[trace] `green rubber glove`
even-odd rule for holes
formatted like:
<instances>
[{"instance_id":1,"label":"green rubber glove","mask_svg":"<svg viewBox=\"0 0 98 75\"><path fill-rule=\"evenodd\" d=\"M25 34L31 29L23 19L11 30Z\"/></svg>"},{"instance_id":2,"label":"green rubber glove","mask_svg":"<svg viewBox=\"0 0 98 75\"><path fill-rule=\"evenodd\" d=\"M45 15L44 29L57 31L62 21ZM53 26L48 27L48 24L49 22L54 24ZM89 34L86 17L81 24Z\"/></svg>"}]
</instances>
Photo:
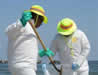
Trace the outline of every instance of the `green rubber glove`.
<instances>
[{"instance_id":1,"label":"green rubber glove","mask_svg":"<svg viewBox=\"0 0 98 75\"><path fill-rule=\"evenodd\" d=\"M43 50L39 50L39 56L41 57L45 56L45 51Z\"/></svg>"},{"instance_id":2,"label":"green rubber glove","mask_svg":"<svg viewBox=\"0 0 98 75\"><path fill-rule=\"evenodd\" d=\"M28 20L30 20L32 17L32 13L29 11L24 11L20 20L24 28Z\"/></svg>"},{"instance_id":3,"label":"green rubber glove","mask_svg":"<svg viewBox=\"0 0 98 75\"><path fill-rule=\"evenodd\" d=\"M47 51L43 50L39 50L39 56L41 57L46 56L51 57L49 56L54 56L54 53L48 48L47 47Z\"/></svg>"}]
</instances>

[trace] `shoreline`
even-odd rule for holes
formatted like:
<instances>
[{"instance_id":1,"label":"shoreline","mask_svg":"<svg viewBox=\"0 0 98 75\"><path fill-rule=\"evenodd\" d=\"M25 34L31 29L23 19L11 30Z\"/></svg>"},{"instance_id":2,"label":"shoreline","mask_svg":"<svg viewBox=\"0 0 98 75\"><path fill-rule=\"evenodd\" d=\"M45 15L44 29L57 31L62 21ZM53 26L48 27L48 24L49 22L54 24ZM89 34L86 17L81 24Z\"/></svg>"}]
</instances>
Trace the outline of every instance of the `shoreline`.
<instances>
[{"instance_id":1,"label":"shoreline","mask_svg":"<svg viewBox=\"0 0 98 75\"><path fill-rule=\"evenodd\" d=\"M4 64L8 63L8 60L0 60L0 64Z\"/></svg>"}]
</instances>

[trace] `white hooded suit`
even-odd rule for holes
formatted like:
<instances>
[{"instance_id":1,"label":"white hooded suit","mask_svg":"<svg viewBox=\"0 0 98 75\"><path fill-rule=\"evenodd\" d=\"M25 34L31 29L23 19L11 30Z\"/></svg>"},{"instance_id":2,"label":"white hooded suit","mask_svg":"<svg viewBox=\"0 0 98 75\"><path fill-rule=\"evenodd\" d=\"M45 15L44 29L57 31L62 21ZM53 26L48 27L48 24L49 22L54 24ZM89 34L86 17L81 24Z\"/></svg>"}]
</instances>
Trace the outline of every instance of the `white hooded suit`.
<instances>
[{"instance_id":1,"label":"white hooded suit","mask_svg":"<svg viewBox=\"0 0 98 75\"><path fill-rule=\"evenodd\" d=\"M60 57L61 64L63 65L63 75L88 75L89 70L87 58L88 55L90 50L90 45L88 40L86 36L82 31L78 30L76 30L71 36L67 37L63 36L64 35L57 34L52 42L50 51L51 49L54 53L58 52ZM79 65L80 65L80 68L76 71L74 72L72 69L72 63L74 62Z\"/></svg>"},{"instance_id":2,"label":"white hooded suit","mask_svg":"<svg viewBox=\"0 0 98 75\"><path fill-rule=\"evenodd\" d=\"M8 64L9 68L12 73L12 75L37 75L35 74L36 66L37 59L38 53L38 43L37 38L34 32L28 22L27 23L25 27L23 27L19 19L17 22L13 24L8 26L5 31L8 36ZM33 20L32 21L34 24Z\"/></svg>"}]
</instances>

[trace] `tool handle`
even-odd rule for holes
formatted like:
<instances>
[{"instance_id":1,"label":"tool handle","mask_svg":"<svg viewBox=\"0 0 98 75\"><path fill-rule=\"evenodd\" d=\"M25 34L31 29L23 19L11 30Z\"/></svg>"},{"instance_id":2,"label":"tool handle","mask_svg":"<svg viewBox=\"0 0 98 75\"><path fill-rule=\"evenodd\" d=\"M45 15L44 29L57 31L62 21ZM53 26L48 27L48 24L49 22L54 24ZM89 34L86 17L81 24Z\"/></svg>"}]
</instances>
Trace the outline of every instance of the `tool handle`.
<instances>
[{"instance_id":1,"label":"tool handle","mask_svg":"<svg viewBox=\"0 0 98 75\"><path fill-rule=\"evenodd\" d=\"M32 23L30 19L29 21L28 21L35 33L41 44L44 50L47 51L47 49L44 44L39 35L36 29L35 28L35 27ZM53 57L48 57L50 61L54 67L58 72L61 72L56 66L52 58Z\"/></svg>"}]
</instances>

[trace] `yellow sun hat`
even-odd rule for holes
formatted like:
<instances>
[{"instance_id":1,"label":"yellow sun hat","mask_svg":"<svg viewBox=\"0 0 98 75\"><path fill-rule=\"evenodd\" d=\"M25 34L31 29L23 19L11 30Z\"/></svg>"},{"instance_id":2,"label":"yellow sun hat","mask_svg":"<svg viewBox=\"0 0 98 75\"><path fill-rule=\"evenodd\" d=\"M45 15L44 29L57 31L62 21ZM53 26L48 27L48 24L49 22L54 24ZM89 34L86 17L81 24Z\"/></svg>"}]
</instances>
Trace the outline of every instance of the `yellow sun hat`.
<instances>
[{"instance_id":1,"label":"yellow sun hat","mask_svg":"<svg viewBox=\"0 0 98 75\"><path fill-rule=\"evenodd\" d=\"M44 17L44 21L43 21L46 25L48 21L48 19L45 15L45 10L43 9L44 8L39 5L33 5L30 9L30 11L35 13L39 15Z\"/></svg>"},{"instance_id":2,"label":"yellow sun hat","mask_svg":"<svg viewBox=\"0 0 98 75\"><path fill-rule=\"evenodd\" d=\"M72 19L68 18L65 18L61 20L58 24L57 29L58 33L60 33L62 35L70 35L74 32L76 32L74 31L78 28L77 27L75 23Z\"/></svg>"}]
</instances>

